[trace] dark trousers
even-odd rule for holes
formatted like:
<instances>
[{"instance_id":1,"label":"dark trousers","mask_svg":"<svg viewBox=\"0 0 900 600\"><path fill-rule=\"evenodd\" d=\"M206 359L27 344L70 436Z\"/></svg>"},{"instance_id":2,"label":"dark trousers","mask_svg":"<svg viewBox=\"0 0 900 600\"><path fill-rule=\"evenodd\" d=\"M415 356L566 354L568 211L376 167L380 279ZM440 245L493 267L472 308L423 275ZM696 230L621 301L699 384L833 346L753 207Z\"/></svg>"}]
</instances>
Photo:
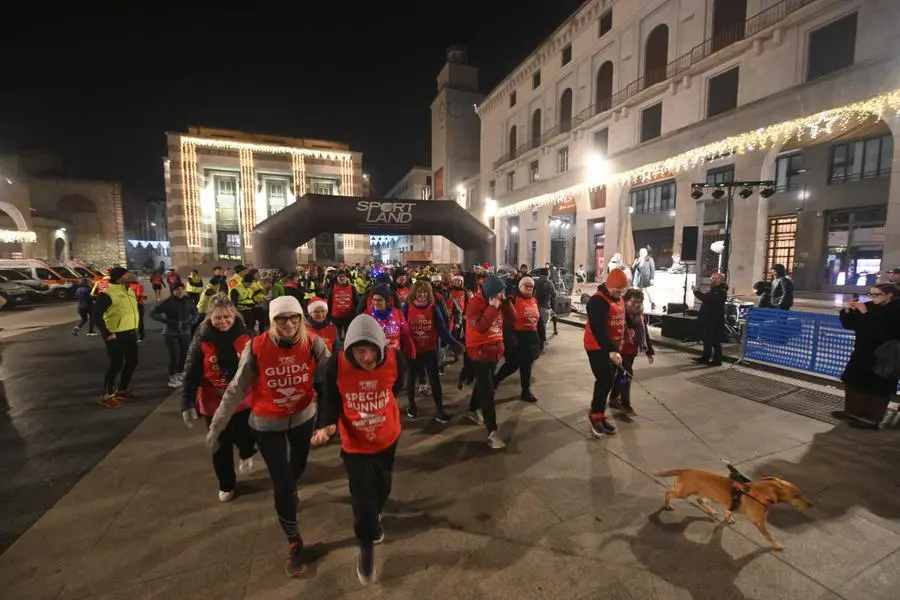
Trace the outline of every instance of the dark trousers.
<instances>
[{"instance_id":1,"label":"dark trousers","mask_svg":"<svg viewBox=\"0 0 900 600\"><path fill-rule=\"evenodd\" d=\"M346 331L353 319L353 316L338 318L332 316L332 321L336 327L338 338L342 340L346 337Z\"/></svg>"},{"instance_id":2,"label":"dark trousers","mask_svg":"<svg viewBox=\"0 0 900 600\"><path fill-rule=\"evenodd\" d=\"M227 492L235 491L236 477L234 466L234 447L238 448L239 457L243 460L252 457L255 453L255 443L252 431L249 424L250 409L235 412L218 438L219 448L212 456L213 468L219 483L219 490ZM212 416L204 416L208 428L212 420Z\"/></svg>"},{"instance_id":3,"label":"dark trousers","mask_svg":"<svg viewBox=\"0 0 900 600\"><path fill-rule=\"evenodd\" d=\"M79 306L77 310L80 318L80 322L75 326L80 329L87 323L89 324L89 332L94 332L94 327L92 313L92 307L88 306Z\"/></svg>"},{"instance_id":4,"label":"dark trousers","mask_svg":"<svg viewBox=\"0 0 900 600\"><path fill-rule=\"evenodd\" d=\"M144 318L144 312L145 312L143 303L138 303L137 307L138 309L139 320L138 331L138 338L141 340L145 339Z\"/></svg>"},{"instance_id":5,"label":"dark trousers","mask_svg":"<svg viewBox=\"0 0 900 600\"><path fill-rule=\"evenodd\" d=\"M605 413L607 406L609 394L613 386L614 374L617 370L610 360L608 352L601 350L589 350L587 353L591 370L595 379L591 407L591 413Z\"/></svg>"},{"instance_id":6,"label":"dark trousers","mask_svg":"<svg viewBox=\"0 0 900 600\"><path fill-rule=\"evenodd\" d=\"M490 433L497 430L496 413L494 394L494 374L496 367L496 363L492 362L472 360L471 363L474 374L474 386L470 402L469 411L481 410L486 430Z\"/></svg>"},{"instance_id":7,"label":"dark trousers","mask_svg":"<svg viewBox=\"0 0 900 600\"><path fill-rule=\"evenodd\" d=\"M631 376L633 376L633 366L636 356L622 355L623 361L622 367L627 373L627 377L618 369L615 370L613 385L610 395L610 399L617 399L621 402L622 406L627 408L631 406L630 389L631 391Z\"/></svg>"},{"instance_id":8,"label":"dark trousers","mask_svg":"<svg viewBox=\"0 0 900 600\"><path fill-rule=\"evenodd\" d=\"M115 333L116 337L112 340L106 340L105 345L110 365L105 375L104 388L104 393L108 395L118 390L128 390L131 379L138 363L138 339L136 330ZM119 377L119 383L116 387L116 377Z\"/></svg>"},{"instance_id":9,"label":"dark trousers","mask_svg":"<svg viewBox=\"0 0 900 600\"><path fill-rule=\"evenodd\" d=\"M250 309L239 309L239 313L243 319L248 332L251 337L255 335L254 328L256 324L256 315L253 309L249 308Z\"/></svg>"},{"instance_id":10,"label":"dark trousers","mask_svg":"<svg viewBox=\"0 0 900 600\"><path fill-rule=\"evenodd\" d=\"M519 356L514 354L506 360L497 373L495 379L497 385L518 370L520 373L521 387L523 396L527 395L531 393L531 384L533 361L521 361Z\"/></svg>"},{"instance_id":11,"label":"dark trousers","mask_svg":"<svg viewBox=\"0 0 900 600\"><path fill-rule=\"evenodd\" d=\"M438 369L438 363L437 352L426 352L428 353L417 354L416 358L410 361L407 380L407 394L408 404L410 408L414 409L416 405L415 400L415 382L421 377L423 372L427 378L432 390L432 394L437 412L443 411L442 389Z\"/></svg>"},{"instance_id":12,"label":"dark trousers","mask_svg":"<svg viewBox=\"0 0 900 600\"><path fill-rule=\"evenodd\" d=\"M722 326L718 324L704 327L702 331L703 351L701 358L706 360L710 360L714 362L721 362L722 358L722 348L721 344L722 332Z\"/></svg>"},{"instance_id":13,"label":"dark trousers","mask_svg":"<svg viewBox=\"0 0 900 600\"><path fill-rule=\"evenodd\" d=\"M273 485L274 503L280 524L289 542L299 541L300 537L297 520L298 504L297 506L296 483L303 473L307 465L315 419L309 419L308 421L287 431L256 431L257 445L265 461Z\"/></svg>"},{"instance_id":14,"label":"dark trousers","mask_svg":"<svg viewBox=\"0 0 900 600\"><path fill-rule=\"evenodd\" d=\"M893 394L883 395L877 395L861 391L848 385L845 385L845 396L844 411L850 415L859 419L873 423L879 423L884 419L888 406Z\"/></svg>"},{"instance_id":15,"label":"dark trousers","mask_svg":"<svg viewBox=\"0 0 900 600\"><path fill-rule=\"evenodd\" d=\"M262 333L269 329L270 323L269 325L268 311L266 308L257 306L252 309L255 320L258 325L259 333Z\"/></svg>"},{"instance_id":16,"label":"dark trousers","mask_svg":"<svg viewBox=\"0 0 900 600\"><path fill-rule=\"evenodd\" d=\"M397 446L396 441L392 446L376 454L341 453L347 474L354 518L354 531L360 547L371 548L378 533L380 516L391 491L392 483L392 474Z\"/></svg>"},{"instance_id":17,"label":"dark trousers","mask_svg":"<svg viewBox=\"0 0 900 600\"><path fill-rule=\"evenodd\" d=\"M167 334L164 336L169 355L168 371L170 376L183 372L186 358L191 339L190 335L185 334L177 335L171 335Z\"/></svg>"}]
</instances>

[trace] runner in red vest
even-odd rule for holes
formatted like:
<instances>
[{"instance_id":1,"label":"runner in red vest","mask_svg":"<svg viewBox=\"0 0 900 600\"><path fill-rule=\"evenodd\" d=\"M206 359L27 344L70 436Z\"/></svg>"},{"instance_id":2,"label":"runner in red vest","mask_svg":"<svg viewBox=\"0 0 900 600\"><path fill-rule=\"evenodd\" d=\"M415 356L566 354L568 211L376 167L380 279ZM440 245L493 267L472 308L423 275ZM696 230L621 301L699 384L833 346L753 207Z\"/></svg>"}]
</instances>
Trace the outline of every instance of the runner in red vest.
<instances>
[{"instance_id":1,"label":"runner in red vest","mask_svg":"<svg viewBox=\"0 0 900 600\"><path fill-rule=\"evenodd\" d=\"M616 429L606 415L608 398L618 369L622 364L620 350L625 334L625 307L622 296L628 285L628 280L624 270L616 268L611 270L605 282L599 286L596 292L588 302L586 309L588 319L584 335L584 345L595 380L589 419L592 434L599 437L615 434Z\"/></svg>"},{"instance_id":2,"label":"runner in red vest","mask_svg":"<svg viewBox=\"0 0 900 600\"><path fill-rule=\"evenodd\" d=\"M154 294L156 302L159 303L161 300L161 292L163 284L163 276L159 270L155 270L150 277L150 281Z\"/></svg>"},{"instance_id":3,"label":"runner in red vest","mask_svg":"<svg viewBox=\"0 0 900 600\"><path fill-rule=\"evenodd\" d=\"M504 355L503 330L503 294L505 286L502 280L495 276L490 276L485 279L481 290L468 303L466 314L466 353L470 360L474 378L474 388L471 396L468 417L478 424L484 424L488 433L488 445L494 449L503 449L505 444L498 435L494 399L494 388L493 379L498 361Z\"/></svg>"},{"instance_id":4,"label":"runner in red vest","mask_svg":"<svg viewBox=\"0 0 900 600\"><path fill-rule=\"evenodd\" d=\"M450 422L450 416L444 411L442 389L439 372L439 339L449 346L460 347L461 345L452 335L447 327L443 314L436 302L431 285L425 280L415 282L412 288L410 300L404 307L404 315L408 323L416 353L414 359L410 361L407 389L408 408L406 413L409 418L418 418L418 412L415 401L416 381L421 372L428 378L436 408L434 420L442 424Z\"/></svg>"},{"instance_id":5,"label":"runner in red vest","mask_svg":"<svg viewBox=\"0 0 900 600\"><path fill-rule=\"evenodd\" d=\"M210 300L207 315L201 324L188 352L182 389L182 416L187 427L192 428L200 414L209 426L227 388L237 371L240 357L250 340L248 333L233 304L224 295ZM255 444L249 423L251 399L249 395L241 401L227 425L218 438L219 449L213 454L213 467L219 484L218 498L220 502L228 502L234 498L236 484L236 476L234 466L234 447L238 448L240 473L247 473L252 469Z\"/></svg>"},{"instance_id":6,"label":"runner in red vest","mask_svg":"<svg viewBox=\"0 0 900 600\"><path fill-rule=\"evenodd\" d=\"M273 483L275 506L279 521L290 545L287 572L292 577L299 576L305 570L302 553L303 545L297 522L298 501L296 483L306 468L316 413L316 394L314 388L314 378L318 365L324 365L330 355L322 338L309 334L300 303L292 296L280 296L269 303L270 330L255 337L243 352L237 372L213 417L206 440L209 447L216 451L218 438L247 394L251 394L251 413L248 424L256 431L257 444L266 464Z\"/></svg>"},{"instance_id":7,"label":"runner in red vest","mask_svg":"<svg viewBox=\"0 0 900 600\"><path fill-rule=\"evenodd\" d=\"M320 298L312 298L307 307L309 318L309 332L322 338L331 354L333 354L341 348L341 333L329 317L328 305L326 301ZM324 369L318 369L314 381L314 385L318 399L324 395Z\"/></svg>"},{"instance_id":8,"label":"runner in red vest","mask_svg":"<svg viewBox=\"0 0 900 600\"><path fill-rule=\"evenodd\" d=\"M396 302L398 307L402 307L408 300L410 289L408 286L408 274L404 271L401 270L396 273L394 278L395 284L395 288Z\"/></svg>"},{"instance_id":9,"label":"runner in red vest","mask_svg":"<svg viewBox=\"0 0 900 600\"><path fill-rule=\"evenodd\" d=\"M138 342L142 342L145 340L144 319L144 306L146 298L143 285L136 279L127 285L135 294L137 302L139 320L138 333L139 335Z\"/></svg>"},{"instance_id":10,"label":"runner in red vest","mask_svg":"<svg viewBox=\"0 0 900 600\"><path fill-rule=\"evenodd\" d=\"M366 313L374 317L382 327L387 339L388 346L403 353L405 358L411 360L415 358L416 352L407 322L401 310L388 304L391 294L388 285L380 284L374 287L372 298L372 308Z\"/></svg>"},{"instance_id":11,"label":"runner in red vest","mask_svg":"<svg viewBox=\"0 0 900 600\"><path fill-rule=\"evenodd\" d=\"M326 395L322 403L322 429L317 430L313 439L313 445L323 445L339 428L342 447L342 457L347 473L354 517L354 529L359 547L356 569L358 578L363 585L373 583L377 577L374 560L374 545L384 540L381 515L391 490L393 467L398 439L401 432L401 422L396 398L403 386L406 367L402 354L389 347L383 329L371 315L359 315L349 326L343 351L333 357L326 369Z\"/></svg>"},{"instance_id":12,"label":"runner in red vest","mask_svg":"<svg viewBox=\"0 0 900 600\"><path fill-rule=\"evenodd\" d=\"M535 281L530 277L525 276L520 279L518 285L518 296L510 297L505 306L507 322L511 323L516 342L515 346L506 348L505 356L506 360L495 376L495 388L507 377L519 370L521 383L521 399L528 402L538 402L531 389L532 363L541 355L541 343L538 334L538 325L540 318L540 311L536 300L533 296Z\"/></svg>"},{"instance_id":13,"label":"runner in red vest","mask_svg":"<svg viewBox=\"0 0 900 600\"><path fill-rule=\"evenodd\" d=\"M330 317L341 335L345 334L347 328L355 315L355 311L358 301L356 290L350 283L348 273L345 268L338 272L336 282L329 291L327 299L327 305L330 306Z\"/></svg>"}]
</instances>

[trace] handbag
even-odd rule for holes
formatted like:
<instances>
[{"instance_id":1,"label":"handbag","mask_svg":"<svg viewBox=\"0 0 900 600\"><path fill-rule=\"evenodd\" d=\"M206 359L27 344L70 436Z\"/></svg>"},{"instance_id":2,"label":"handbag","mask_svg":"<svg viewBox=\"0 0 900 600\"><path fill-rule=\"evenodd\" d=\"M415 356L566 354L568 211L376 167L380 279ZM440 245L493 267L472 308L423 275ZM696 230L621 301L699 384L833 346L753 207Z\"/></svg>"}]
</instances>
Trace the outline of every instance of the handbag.
<instances>
[{"instance_id":1,"label":"handbag","mask_svg":"<svg viewBox=\"0 0 900 600\"><path fill-rule=\"evenodd\" d=\"M875 359L874 373L879 377L888 381L900 379L900 340L889 340L878 347L875 352Z\"/></svg>"}]
</instances>

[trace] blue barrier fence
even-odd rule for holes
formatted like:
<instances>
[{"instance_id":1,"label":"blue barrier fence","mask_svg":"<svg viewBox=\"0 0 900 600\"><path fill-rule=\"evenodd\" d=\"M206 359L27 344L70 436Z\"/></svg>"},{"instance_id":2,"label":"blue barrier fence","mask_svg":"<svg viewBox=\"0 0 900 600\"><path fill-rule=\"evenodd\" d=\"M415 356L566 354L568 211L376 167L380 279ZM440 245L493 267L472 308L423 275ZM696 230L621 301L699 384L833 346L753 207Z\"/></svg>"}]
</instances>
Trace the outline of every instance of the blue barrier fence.
<instances>
[{"instance_id":1,"label":"blue barrier fence","mask_svg":"<svg viewBox=\"0 0 900 600\"><path fill-rule=\"evenodd\" d=\"M854 332L843 328L837 315L820 314L757 308L752 308L747 315L743 353L744 358L836 379L840 377L853 349L855 336Z\"/></svg>"}]
</instances>

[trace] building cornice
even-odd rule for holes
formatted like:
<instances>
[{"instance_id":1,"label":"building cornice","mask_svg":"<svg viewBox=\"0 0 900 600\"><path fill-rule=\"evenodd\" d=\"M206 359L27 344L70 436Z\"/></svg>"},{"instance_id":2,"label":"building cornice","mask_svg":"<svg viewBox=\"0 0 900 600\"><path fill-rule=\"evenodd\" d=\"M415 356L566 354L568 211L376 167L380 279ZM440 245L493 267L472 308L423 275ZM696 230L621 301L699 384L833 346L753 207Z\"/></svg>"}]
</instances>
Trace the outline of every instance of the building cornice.
<instances>
[{"instance_id":1,"label":"building cornice","mask_svg":"<svg viewBox=\"0 0 900 600\"><path fill-rule=\"evenodd\" d=\"M322 160L345 161L353 161L354 151L340 151L329 149L301 148L274 144L265 144L235 140L212 139L187 135L176 134L181 144L190 144L199 148L214 148L238 151L246 151L271 154L281 154Z\"/></svg>"},{"instance_id":2,"label":"building cornice","mask_svg":"<svg viewBox=\"0 0 900 600\"><path fill-rule=\"evenodd\" d=\"M478 105L476 111L479 116L483 116L495 108L497 104L520 86L530 76L544 65L548 58L557 54L562 48L576 37L600 15L601 11L613 3L613 0L593 0L580 7L549 36L499 84L485 96L484 100Z\"/></svg>"}]
</instances>

